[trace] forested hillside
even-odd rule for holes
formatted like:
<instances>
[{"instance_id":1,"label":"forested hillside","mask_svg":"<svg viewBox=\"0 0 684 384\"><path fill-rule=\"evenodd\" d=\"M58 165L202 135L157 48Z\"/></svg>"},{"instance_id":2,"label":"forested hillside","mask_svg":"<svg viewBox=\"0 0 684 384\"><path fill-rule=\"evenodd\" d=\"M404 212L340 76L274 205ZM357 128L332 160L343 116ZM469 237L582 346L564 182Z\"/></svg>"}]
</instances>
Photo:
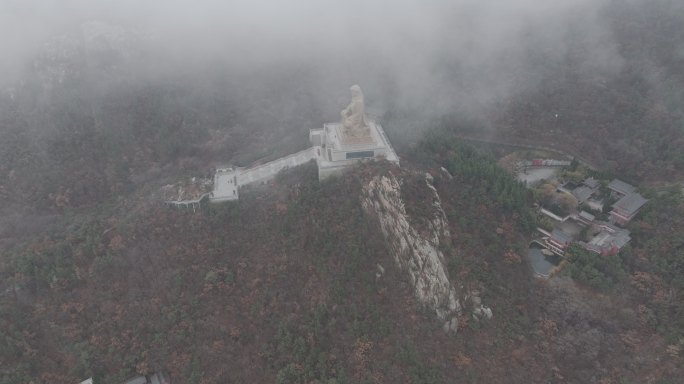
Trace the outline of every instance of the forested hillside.
<instances>
[{"instance_id":1,"label":"forested hillside","mask_svg":"<svg viewBox=\"0 0 684 384\"><path fill-rule=\"evenodd\" d=\"M322 24L276 32L214 28L200 40L191 27L166 38L98 21L67 26L24 54L21 71L0 74L0 384L76 383L92 375L97 383L120 383L135 375L165 370L175 383L680 383L684 371L684 1L560 1L559 9L462 1L435 17L436 5L389 5L377 14L361 13L341 23L339 13L330 11ZM634 182L649 202L629 226L633 240L623 252L609 260L572 248L562 274L546 280L535 279L524 257L532 231L538 226L530 192L499 165L486 146L476 148L458 138L561 149L596 166L595 172ZM213 168L262 162L308 147L308 130L339 119L349 86L357 82L366 90L367 113L385 128L401 159L401 169L386 163L363 163L343 176L319 183L314 163L283 173L270 185L241 190L239 203L203 207L198 213L168 209L156 197L161 187L187 177L211 177ZM440 245L450 278L463 292L478 292L495 316L489 322L462 315L456 335L445 333L433 313L418 304L406 275L398 267L375 221L361 207L359 192L375 176L392 174L403 180L401 197L412 225L423 231L434 207L425 173L433 178L452 238ZM236 50L233 39L251 36L255 45ZM379 20L391 20L377 28L349 29L349 20L376 27ZM0 23L14 23L0 5ZM233 14L217 14L219 27Z\"/></svg>"},{"instance_id":2,"label":"forested hillside","mask_svg":"<svg viewBox=\"0 0 684 384\"><path fill-rule=\"evenodd\" d=\"M2 297L2 341L3 383L21 383L37 377L40 382L69 383L91 375L104 382L119 382L132 375L163 369L177 382L388 382L438 383L445 382L536 382L554 380L573 382L658 379L671 383L678 374L677 346L669 344L655 332L663 315L638 309L628 296L599 296L564 278L536 282L521 255L526 246L526 190L496 166L494 158L444 136L435 136L410 155L414 163L403 172L383 164L362 166L342 178L318 184L312 164L281 176L271 188L249 194L237 204L210 207L196 214L143 204L123 212L84 217L56 232L25 237L22 244L7 250L2 267L3 280L10 284ZM405 182L403 198L412 217L420 223L425 185L422 178L412 176L414 167L428 170L436 176L435 185L442 198L453 241L444 247L452 279L476 292L494 309L495 319L484 323L463 317L457 335L446 335L434 315L417 304L402 272L397 270L375 223L362 213L359 197L361 184L377 173L402 172ZM378 263L385 271L378 276Z\"/></svg>"}]
</instances>

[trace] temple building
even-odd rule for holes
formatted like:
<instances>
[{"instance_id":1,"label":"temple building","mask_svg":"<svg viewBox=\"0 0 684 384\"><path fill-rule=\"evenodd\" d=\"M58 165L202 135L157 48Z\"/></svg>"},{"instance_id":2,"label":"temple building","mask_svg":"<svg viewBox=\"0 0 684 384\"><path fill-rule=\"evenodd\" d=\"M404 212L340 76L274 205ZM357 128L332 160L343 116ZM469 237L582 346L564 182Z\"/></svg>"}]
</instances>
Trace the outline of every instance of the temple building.
<instances>
[{"instance_id":1,"label":"temple building","mask_svg":"<svg viewBox=\"0 0 684 384\"><path fill-rule=\"evenodd\" d=\"M612 205L611 220L618 225L625 226L635 217L640 210L648 201L648 200L638 193L636 193L636 187L617 179L615 179L609 183L608 188L612 191L613 195L620 199Z\"/></svg>"}]
</instances>

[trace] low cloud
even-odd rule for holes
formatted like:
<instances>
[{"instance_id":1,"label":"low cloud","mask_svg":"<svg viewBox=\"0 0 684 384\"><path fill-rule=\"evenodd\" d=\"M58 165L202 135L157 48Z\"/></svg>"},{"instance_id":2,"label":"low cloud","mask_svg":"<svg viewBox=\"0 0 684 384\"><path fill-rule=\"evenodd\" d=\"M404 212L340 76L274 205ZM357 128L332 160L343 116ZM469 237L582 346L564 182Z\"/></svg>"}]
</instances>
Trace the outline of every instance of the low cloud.
<instances>
[{"instance_id":1,"label":"low cloud","mask_svg":"<svg viewBox=\"0 0 684 384\"><path fill-rule=\"evenodd\" d=\"M485 2L472 0L414 2L381 0L373 1L348 0L344 1L297 0L291 1L206 0L201 2L179 0L119 1L89 0L0 0L0 42L6 58L0 65L0 83L10 84L20 78L36 57L60 35L87 37L93 25L108 26L134 33L128 48L139 52L141 74L203 71L210 67L230 77L253 76L258 79L285 69L311 72L312 88L335 87L334 92L346 94L349 84L360 83L380 110L390 104L443 113L460 105L478 106L534 86L572 50L583 50L581 67L598 78L610 77L621 69L622 61L612 35L601 14L604 0L561 0L552 2L540 0L494 0Z\"/></svg>"}]
</instances>

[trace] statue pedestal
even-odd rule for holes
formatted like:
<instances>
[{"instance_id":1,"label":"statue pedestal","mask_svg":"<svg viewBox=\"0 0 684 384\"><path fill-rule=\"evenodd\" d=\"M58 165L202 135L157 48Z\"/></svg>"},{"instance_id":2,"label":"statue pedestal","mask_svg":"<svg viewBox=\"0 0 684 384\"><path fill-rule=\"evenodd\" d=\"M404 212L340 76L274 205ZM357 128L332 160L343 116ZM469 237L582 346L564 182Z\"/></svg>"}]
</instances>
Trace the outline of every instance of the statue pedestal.
<instances>
[{"instance_id":1,"label":"statue pedestal","mask_svg":"<svg viewBox=\"0 0 684 384\"><path fill-rule=\"evenodd\" d=\"M343 124L338 124L335 128L341 143L348 146L352 145L368 145L370 146L376 144L376 141L372 134L370 126L365 129L362 132L352 133L348 131L350 130L341 125Z\"/></svg>"},{"instance_id":2,"label":"statue pedestal","mask_svg":"<svg viewBox=\"0 0 684 384\"><path fill-rule=\"evenodd\" d=\"M315 149L316 160L319 170L319 179L323 179L331 175L336 174L364 159L373 159L384 158L391 162L398 164L399 160L380 125L372 121L368 121L368 134L354 135L348 134L341 123L333 123L325 124L323 128L310 130L310 140Z\"/></svg>"}]
</instances>

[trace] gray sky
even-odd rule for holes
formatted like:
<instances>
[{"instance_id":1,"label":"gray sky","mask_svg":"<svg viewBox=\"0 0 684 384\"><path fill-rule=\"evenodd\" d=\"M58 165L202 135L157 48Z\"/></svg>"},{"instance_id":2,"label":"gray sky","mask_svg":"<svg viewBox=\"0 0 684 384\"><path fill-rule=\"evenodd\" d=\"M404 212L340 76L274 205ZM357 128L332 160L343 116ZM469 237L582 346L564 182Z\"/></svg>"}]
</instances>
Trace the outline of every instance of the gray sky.
<instances>
[{"instance_id":1,"label":"gray sky","mask_svg":"<svg viewBox=\"0 0 684 384\"><path fill-rule=\"evenodd\" d=\"M176 0L0 0L0 43L3 59L0 63L0 83L11 83L45 46L56 35L84 33L84 24L93 20L136 33L132 39L137 48L158 59L161 64L192 70L203 63L216 60L231 68L275 68L294 65L319 66L324 74L344 73L341 81L358 82L381 76L391 81L400 98L421 99L433 97L433 104L448 104L462 92L472 100L486 102L524 84L533 84L538 76L526 69L530 45L534 45L551 62L562 57L569 48L566 43L569 34L584 34L583 43L593 59L584 65L601 76L618 71L622 63L611 36L598 15L603 0L440 0L426 1L356 0L336 1L314 0L208 0L198 1ZM444 79L444 73L462 73L462 80Z\"/></svg>"}]
</instances>

